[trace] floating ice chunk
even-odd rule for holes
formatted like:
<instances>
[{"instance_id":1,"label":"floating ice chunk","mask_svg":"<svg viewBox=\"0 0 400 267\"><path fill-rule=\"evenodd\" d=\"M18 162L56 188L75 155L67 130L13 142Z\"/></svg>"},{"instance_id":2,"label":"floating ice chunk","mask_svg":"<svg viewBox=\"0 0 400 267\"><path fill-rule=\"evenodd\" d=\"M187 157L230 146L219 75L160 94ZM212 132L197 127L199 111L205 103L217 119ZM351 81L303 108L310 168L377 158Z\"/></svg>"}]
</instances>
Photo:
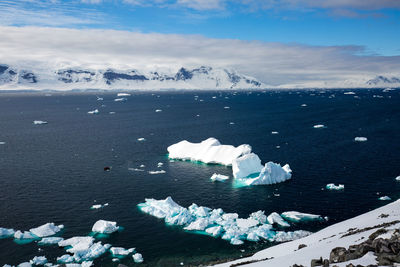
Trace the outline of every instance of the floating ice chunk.
<instances>
[{"instance_id":1,"label":"floating ice chunk","mask_svg":"<svg viewBox=\"0 0 400 267\"><path fill-rule=\"evenodd\" d=\"M87 250L93 244L94 240L94 238L90 236L76 236L78 237L73 237L59 242L58 245L62 247L71 247L67 249L67 252L74 253L78 251Z\"/></svg>"},{"instance_id":2,"label":"floating ice chunk","mask_svg":"<svg viewBox=\"0 0 400 267\"><path fill-rule=\"evenodd\" d=\"M318 215L303 213L295 211L290 211L288 212L284 212L280 215L286 220L292 222L301 222L317 220L323 220L323 218L319 215Z\"/></svg>"},{"instance_id":3,"label":"floating ice chunk","mask_svg":"<svg viewBox=\"0 0 400 267\"><path fill-rule=\"evenodd\" d=\"M264 212L264 211L259 210L261 211L254 212L250 214L249 218L251 218L258 221L261 225L262 224L266 223L267 219L267 217Z\"/></svg>"},{"instance_id":4,"label":"floating ice chunk","mask_svg":"<svg viewBox=\"0 0 400 267\"><path fill-rule=\"evenodd\" d=\"M142 263L143 261L143 259L142 254L138 253L137 253L132 256L132 257L135 263Z\"/></svg>"},{"instance_id":5,"label":"floating ice chunk","mask_svg":"<svg viewBox=\"0 0 400 267\"><path fill-rule=\"evenodd\" d=\"M236 223L238 227L246 229L256 226L259 224L259 221L251 218L245 219L238 218L237 220L236 218Z\"/></svg>"},{"instance_id":6,"label":"floating ice chunk","mask_svg":"<svg viewBox=\"0 0 400 267\"><path fill-rule=\"evenodd\" d=\"M236 178L245 178L251 175L251 174L260 173L263 168L263 166L260 159L256 154L252 153L248 154L246 154L240 157L233 159L232 164L232 168L233 176Z\"/></svg>"},{"instance_id":7,"label":"floating ice chunk","mask_svg":"<svg viewBox=\"0 0 400 267\"><path fill-rule=\"evenodd\" d=\"M346 92L343 94L348 95L355 95L355 92L349 91L351 92Z\"/></svg>"},{"instance_id":8,"label":"floating ice chunk","mask_svg":"<svg viewBox=\"0 0 400 267\"><path fill-rule=\"evenodd\" d=\"M14 238L17 239L36 239L37 237L33 235L32 234L31 232L27 231L23 232L19 230L14 233Z\"/></svg>"},{"instance_id":9,"label":"floating ice chunk","mask_svg":"<svg viewBox=\"0 0 400 267\"><path fill-rule=\"evenodd\" d=\"M164 174L167 172L164 170L161 170L157 171L148 171L148 173L153 175L156 174Z\"/></svg>"},{"instance_id":10,"label":"floating ice chunk","mask_svg":"<svg viewBox=\"0 0 400 267\"><path fill-rule=\"evenodd\" d=\"M107 203L103 204L98 204L92 205L90 209L95 210L93 209L98 209L103 208L109 205L110 204Z\"/></svg>"},{"instance_id":11,"label":"floating ice chunk","mask_svg":"<svg viewBox=\"0 0 400 267\"><path fill-rule=\"evenodd\" d=\"M232 238L230 241L231 244L234 245L242 245L244 242L241 240L236 238Z\"/></svg>"},{"instance_id":12,"label":"floating ice chunk","mask_svg":"<svg viewBox=\"0 0 400 267\"><path fill-rule=\"evenodd\" d=\"M224 109L230 109L230 107L229 106L225 106Z\"/></svg>"},{"instance_id":13,"label":"floating ice chunk","mask_svg":"<svg viewBox=\"0 0 400 267\"><path fill-rule=\"evenodd\" d=\"M38 243L40 245L48 245L57 244L64 239L61 237L44 237L46 238L42 238Z\"/></svg>"},{"instance_id":14,"label":"floating ice chunk","mask_svg":"<svg viewBox=\"0 0 400 267\"><path fill-rule=\"evenodd\" d=\"M207 233L213 236L213 237L217 237L221 235L223 231L223 228L220 226L212 226L214 227L210 227L205 230L206 232Z\"/></svg>"},{"instance_id":15,"label":"floating ice chunk","mask_svg":"<svg viewBox=\"0 0 400 267\"><path fill-rule=\"evenodd\" d=\"M113 100L116 102L120 102L127 101L127 98L123 97L121 98L117 98Z\"/></svg>"},{"instance_id":16,"label":"floating ice chunk","mask_svg":"<svg viewBox=\"0 0 400 267\"><path fill-rule=\"evenodd\" d=\"M380 200L387 201L391 200L391 198L387 196L383 196L378 199Z\"/></svg>"},{"instance_id":17,"label":"floating ice chunk","mask_svg":"<svg viewBox=\"0 0 400 267\"><path fill-rule=\"evenodd\" d=\"M101 97L97 97L97 101L102 101L105 100Z\"/></svg>"},{"instance_id":18,"label":"floating ice chunk","mask_svg":"<svg viewBox=\"0 0 400 267\"><path fill-rule=\"evenodd\" d=\"M312 127L317 129L320 128L324 128L326 127L322 124L319 124L315 125Z\"/></svg>"},{"instance_id":19,"label":"floating ice chunk","mask_svg":"<svg viewBox=\"0 0 400 267\"><path fill-rule=\"evenodd\" d=\"M161 112L163 111L160 109L156 109L155 112L158 112L156 113Z\"/></svg>"},{"instance_id":20,"label":"floating ice chunk","mask_svg":"<svg viewBox=\"0 0 400 267\"><path fill-rule=\"evenodd\" d=\"M143 165L138 166L141 168L145 168L145 165L141 164Z\"/></svg>"},{"instance_id":21,"label":"floating ice chunk","mask_svg":"<svg viewBox=\"0 0 400 267\"><path fill-rule=\"evenodd\" d=\"M213 138L209 138L199 143L192 143L185 140L178 143L172 145L168 147L169 158L186 160L199 161L209 164L210 163L220 164L230 166L228 165L232 165L233 160L245 154L249 154L251 151L251 147L248 145L241 145L236 147L229 145L221 145L217 139Z\"/></svg>"},{"instance_id":22,"label":"floating ice chunk","mask_svg":"<svg viewBox=\"0 0 400 267\"><path fill-rule=\"evenodd\" d=\"M278 134L280 133L276 131L272 131L271 134Z\"/></svg>"},{"instance_id":23,"label":"floating ice chunk","mask_svg":"<svg viewBox=\"0 0 400 267\"><path fill-rule=\"evenodd\" d=\"M397 181L400 181L400 176L398 176L394 179Z\"/></svg>"},{"instance_id":24,"label":"floating ice chunk","mask_svg":"<svg viewBox=\"0 0 400 267\"><path fill-rule=\"evenodd\" d=\"M71 263L74 262L74 257L68 254L64 254L66 255L62 255L61 257L57 257L57 262L63 264Z\"/></svg>"},{"instance_id":25,"label":"floating ice chunk","mask_svg":"<svg viewBox=\"0 0 400 267\"><path fill-rule=\"evenodd\" d=\"M209 226L209 222L208 218L198 218L193 222L191 223L183 229L191 231L192 230L198 230L202 231Z\"/></svg>"},{"instance_id":26,"label":"floating ice chunk","mask_svg":"<svg viewBox=\"0 0 400 267\"><path fill-rule=\"evenodd\" d=\"M306 107L308 105L306 104L302 104L301 107Z\"/></svg>"},{"instance_id":27,"label":"floating ice chunk","mask_svg":"<svg viewBox=\"0 0 400 267\"><path fill-rule=\"evenodd\" d=\"M235 220L239 217L237 213L226 213L222 215L222 219L226 221Z\"/></svg>"},{"instance_id":28,"label":"floating ice chunk","mask_svg":"<svg viewBox=\"0 0 400 267\"><path fill-rule=\"evenodd\" d=\"M107 251L107 250L112 246L108 244L102 245L101 242L97 242L97 243L92 244L89 248L85 250L81 250L77 251L74 253L74 257L75 261L81 262L82 261L95 259L99 257Z\"/></svg>"},{"instance_id":29,"label":"floating ice chunk","mask_svg":"<svg viewBox=\"0 0 400 267\"><path fill-rule=\"evenodd\" d=\"M279 213L273 212L267 218L268 223L273 224L277 224L282 227L287 227L291 226L278 214Z\"/></svg>"},{"instance_id":30,"label":"floating ice chunk","mask_svg":"<svg viewBox=\"0 0 400 267\"><path fill-rule=\"evenodd\" d=\"M13 236L15 233L14 229L2 228L0 226L0 238L5 238Z\"/></svg>"},{"instance_id":31,"label":"floating ice chunk","mask_svg":"<svg viewBox=\"0 0 400 267\"><path fill-rule=\"evenodd\" d=\"M117 113L112 111L110 112L109 113L109 114L113 114Z\"/></svg>"},{"instance_id":32,"label":"floating ice chunk","mask_svg":"<svg viewBox=\"0 0 400 267\"><path fill-rule=\"evenodd\" d=\"M47 262L47 258L44 256L35 256L31 261L30 259L30 264L37 265L45 265Z\"/></svg>"},{"instance_id":33,"label":"floating ice chunk","mask_svg":"<svg viewBox=\"0 0 400 267\"><path fill-rule=\"evenodd\" d=\"M199 208L198 205L193 203L189 208L188 207L190 213L197 217L208 217L211 210L210 208L201 206Z\"/></svg>"},{"instance_id":34,"label":"floating ice chunk","mask_svg":"<svg viewBox=\"0 0 400 267\"><path fill-rule=\"evenodd\" d=\"M354 141L359 142L363 142L367 141L367 138L365 137L356 137L355 136Z\"/></svg>"},{"instance_id":35,"label":"floating ice chunk","mask_svg":"<svg viewBox=\"0 0 400 267\"><path fill-rule=\"evenodd\" d=\"M157 165L158 168L161 168L164 164L162 162L158 162Z\"/></svg>"},{"instance_id":36,"label":"floating ice chunk","mask_svg":"<svg viewBox=\"0 0 400 267\"><path fill-rule=\"evenodd\" d=\"M18 265L16 266L19 267L32 267L32 264L29 262L24 262Z\"/></svg>"},{"instance_id":37,"label":"floating ice chunk","mask_svg":"<svg viewBox=\"0 0 400 267\"><path fill-rule=\"evenodd\" d=\"M344 189L344 185L342 184L336 185L332 183L326 185L326 189L331 190L340 190Z\"/></svg>"},{"instance_id":38,"label":"floating ice chunk","mask_svg":"<svg viewBox=\"0 0 400 267\"><path fill-rule=\"evenodd\" d=\"M111 247L110 249L110 253L111 252L113 256L126 256L135 251L135 248L126 249L122 247Z\"/></svg>"},{"instance_id":39,"label":"floating ice chunk","mask_svg":"<svg viewBox=\"0 0 400 267\"><path fill-rule=\"evenodd\" d=\"M143 138L138 138L137 141L141 142L146 141L146 139L142 137Z\"/></svg>"},{"instance_id":40,"label":"floating ice chunk","mask_svg":"<svg viewBox=\"0 0 400 267\"><path fill-rule=\"evenodd\" d=\"M99 112L99 110L97 109L94 110L86 112L89 114L98 114Z\"/></svg>"},{"instance_id":41,"label":"floating ice chunk","mask_svg":"<svg viewBox=\"0 0 400 267\"><path fill-rule=\"evenodd\" d=\"M128 168L128 170L133 171L143 172L144 170L143 169L133 168Z\"/></svg>"},{"instance_id":42,"label":"floating ice chunk","mask_svg":"<svg viewBox=\"0 0 400 267\"><path fill-rule=\"evenodd\" d=\"M194 219L193 215L185 208L182 207L182 208L178 214L171 216L167 216L165 217L165 221L167 224L176 225L185 225L193 221Z\"/></svg>"},{"instance_id":43,"label":"floating ice chunk","mask_svg":"<svg viewBox=\"0 0 400 267\"><path fill-rule=\"evenodd\" d=\"M36 228L34 228L30 229L30 232L34 235L38 237L45 237L54 235L63 229L64 227L63 225L59 225L57 226L53 223L47 223L43 225Z\"/></svg>"},{"instance_id":44,"label":"floating ice chunk","mask_svg":"<svg viewBox=\"0 0 400 267\"><path fill-rule=\"evenodd\" d=\"M83 261L80 265L80 267L88 267L93 266L93 261ZM68 265L68 263L66 267L70 267Z\"/></svg>"},{"instance_id":45,"label":"floating ice chunk","mask_svg":"<svg viewBox=\"0 0 400 267\"><path fill-rule=\"evenodd\" d=\"M254 178L247 178L241 179L239 180L243 182L247 185L253 185L274 184L282 182L283 182L290 179L292 175L291 172L292 172L289 165L287 164L282 167L280 164L275 163L271 162L267 162L264 167L261 171L258 177Z\"/></svg>"},{"instance_id":46,"label":"floating ice chunk","mask_svg":"<svg viewBox=\"0 0 400 267\"><path fill-rule=\"evenodd\" d=\"M92 230L93 232L105 234L110 234L114 232L118 231L119 227L116 222L103 220L99 220L93 225Z\"/></svg>"},{"instance_id":47,"label":"floating ice chunk","mask_svg":"<svg viewBox=\"0 0 400 267\"><path fill-rule=\"evenodd\" d=\"M0 145L3 145L7 143L3 141L0 141Z\"/></svg>"},{"instance_id":48,"label":"floating ice chunk","mask_svg":"<svg viewBox=\"0 0 400 267\"><path fill-rule=\"evenodd\" d=\"M39 120L35 120L34 119L33 124L38 125L44 124L48 124L48 122L46 121Z\"/></svg>"},{"instance_id":49,"label":"floating ice chunk","mask_svg":"<svg viewBox=\"0 0 400 267\"><path fill-rule=\"evenodd\" d=\"M229 122L230 125L234 125L236 123L232 122Z\"/></svg>"},{"instance_id":50,"label":"floating ice chunk","mask_svg":"<svg viewBox=\"0 0 400 267\"><path fill-rule=\"evenodd\" d=\"M211 179L213 181L224 181L229 179L229 176L219 174L215 173L211 176L210 180Z\"/></svg>"},{"instance_id":51,"label":"floating ice chunk","mask_svg":"<svg viewBox=\"0 0 400 267\"><path fill-rule=\"evenodd\" d=\"M127 93L118 93L117 96L118 97L131 96L131 94Z\"/></svg>"},{"instance_id":52,"label":"floating ice chunk","mask_svg":"<svg viewBox=\"0 0 400 267\"><path fill-rule=\"evenodd\" d=\"M281 231L276 232L276 234L273 239L274 242L285 242L303 238L313 233L306 231L302 230L298 230L298 231L289 232L285 232Z\"/></svg>"}]
</instances>

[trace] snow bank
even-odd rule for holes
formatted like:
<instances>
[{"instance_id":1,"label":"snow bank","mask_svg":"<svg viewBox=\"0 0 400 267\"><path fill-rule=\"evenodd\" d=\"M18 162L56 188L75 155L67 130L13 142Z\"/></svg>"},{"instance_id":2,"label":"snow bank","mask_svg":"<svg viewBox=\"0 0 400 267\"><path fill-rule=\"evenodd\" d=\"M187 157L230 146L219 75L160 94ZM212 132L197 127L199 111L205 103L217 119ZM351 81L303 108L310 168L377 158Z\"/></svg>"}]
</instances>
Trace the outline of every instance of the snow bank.
<instances>
[{"instance_id":1,"label":"snow bank","mask_svg":"<svg viewBox=\"0 0 400 267\"><path fill-rule=\"evenodd\" d=\"M211 176L210 180L215 181L224 181L229 179L229 176L219 174L215 173Z\"/></svg>"},{"instance_id":2,"label":"snow bank","mask_svg":"<svg viewBox=\"0 0 400 267\"><path fill-rule=\"evenodd\" d=\"M342 184L336 185L332 183L326 185L326 189L331 190L342 190L344 189L344 185Z\"/></svg>"},{"instance_id":3,"label":"snow bank","mask_svg":"<svg viewBox=\"0 0 400 267\"><path fill-rule=\"evenodd\" d=\"M116 222L109 221L103 220L99 220L93 225L92 230L92 232L106 234L110 234L114 232L118 231L119 227Z\"/></svg>"},{"instance_id":4,"label":"snow bank","mask_svg":"<svg viewBox=\"0 0 400 267\"><path fill-rule=\"evenodd\" d=\"M170 146L167 149L169 153L169 158L174 159L197 161L203 162L209 164L211 163L216 164L220 164L228 166L232 165L233 160L243 155L251 153L251 147L247 144L236 147L229 145L221 145L217 139L213 138L209 138L199 143L192 143L185 140Z\"/></svg>"},{"instance_id":5,"label":"snow bank","mask_svg":"<svg viewBox=\"0 0 400 267\"><path fill-rule=\"evenodd\" d=\"M34 235L38 237L45 237L54 235L63 229L64 227L63 225L59 225L57 226L53 223L47 223L43 225L36 228L34 228L30 229L30 232Z\"/></svg>"},{"instance_id":6,"label":"snow bank","mask_svg":"<svg viewBox=\"0 0 400 267\"><path fill-rule=\"evenodd\" d=\"M175 202L170 196L163 200L145 199L145 202L138 204L138 208L143 212L158 218L164 219L165 223L172 225L181 225L185 231L194 231L194 233L207 234L216 237L220 237L234 245L240 245L246 240L256 242L260 240L266 240L272 242L280 242L294 239L300 236L304 236L307 232L286 232L274 230L273 226L274 222L282 227L290 226L278 213L273 213L267 218L262 210L253 213L247 218L239 218L238 213L226 213L221 209L213 209L193 204L187 208L181 206ZM297 214L297 216L305 216L308 214Z\"/></svg>"}]
</instances>

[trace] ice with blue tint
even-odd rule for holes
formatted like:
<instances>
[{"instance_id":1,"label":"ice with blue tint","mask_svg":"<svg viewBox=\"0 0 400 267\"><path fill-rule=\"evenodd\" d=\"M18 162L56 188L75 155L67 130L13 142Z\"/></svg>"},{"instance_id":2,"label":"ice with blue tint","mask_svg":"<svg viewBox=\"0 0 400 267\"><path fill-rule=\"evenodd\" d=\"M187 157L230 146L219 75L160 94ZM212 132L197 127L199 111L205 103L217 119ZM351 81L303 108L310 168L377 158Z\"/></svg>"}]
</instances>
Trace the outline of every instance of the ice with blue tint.
<instances>
[{"instance_id":1,"label":"ice with blue tint","mask_svg":"<svg viewBox=\"0 0 400 267\"><path fill-rule=\"evenodd\" d=\"M110 234L114 232L118 231L119 227L116 222L109 221L103 220L98 220L93 226L92 228L92 232L103 234Z\"/></svg>"},{"instance_id":2,"label":"ice with blue tint","mask_svg":"<svg viewBox=\"0 0 400 267\"><path fill-rule=\"evenodd\" d=\"M15 232L14 229L2 228L0 226L0 238L5 238L13 236Z\"/></svg>"},{"instance_id":3,"label":"ice with blue tint","mask_svg":"<svg viewBox=\"0 0 400 267\"><path fill-rule=\"evenodd\" d=\"M110 253L114 256L126 256L134 252L135 252L135 248L132 248L126 249L122 247L111 247L110 249Z\"/></svg>"},{"instance_id":4,"label":"ice with blue tint","mask_svg":"<svg viewBox=\"0 0 400 267\"><path fill-rule=\"evenodd\" d=\"M218 181L222 182L229 179L229 176L224 175L215 173L210 177L210 180L214 181Z\"/></svg>"},{"instance_id":5,"label":"ice with blue tint","mask_svg":"<svg viewBox=\"0 0 400 267\"><path fill-rule=\"evenodd\" d=\"M61 237L44 237L46 238L42 238L38 243L38 245L50 245L57 244L64 239Z\"/></svg>"},{"instance_id":6,"label":"ice with blue tint","mask_svg":"<svg viewBox=\"0 0 400 267\"><path fill-rule=\"evenodd\" d=\"M257 174L260 173L263 168L263 166L260 159L256 154L252 153L250 153L237 158L233 160L232 164L232 168L233 176L236 178L245 178L253 174Z\"/></svg>"},{"instance_id":7,"label":"ice with blue tint","mask_svg":"<svg viewBox=\"0 0 400 267\"><path fill-rule=\"evenodd\" d=\"M326 189L331 190L342 190L344 189L344 185L342 184L336 185L332 183L326 185Z\"/></svg>"},{"instance_id":8,"label":"ice with blue tint","mask_svg":"<svg viewBox=\"0 0 400 267\"><path fill-rule=\"evenodd\" d=\"M275 163L271 162L267 162L257 177L253 178L244 178L238 179L239 181L240 182L246 185L257 185L274 184L286 181L287 180L291 179L292 174L292 170L291 170L289 165L287 164L282 167L280 164Z\"/></svg>"},{"instance_id":9,"label":"ice with blue tint","mask_svg":"<svg viewBox=\"0 0 400 267\"><path fill-rule=\"evenodd\" d=\"M239 218L238 213L226 213L221 209L213 209L195 204L193 204L187 208L181 206L175 202L170 196L163 200L145 199L145 202L138 204L138 208L143 212L164 220L168 224L182 226L184 230L195 233L208 235L221 238L228 241L234 245L241 245L245 240L256 242L262 240L267 240L271 242L278 242L296 239L297 237L307 235L310 233L306 231L285 232L283 231L276 231L272 224L276 224L282 227L291 226L277 213L273 213L267 217L263 211L258 211L253 213L247 218ZM304 216L309 214L293 214L291 215Z\"/></svg>"},{"instance_id":10,"label":"ice with blue tint","mask_svg":"<svg viewBox=\"0 0 400 267\"><path fill-rule=\"evenodd\" d=\"M316 221L320 221L325 220L319 215L310 214L306 213L303 213L295 211L291 211L287 212L283 212L281 215L286 221L293 222L299 222Z\"/></svg>"},{"instance_id":11,"label":"ice with blue tint","mask_svg":"<svg viewBox=\"0 0 400 267\"><path fill-rule=\"evenodd\" d=\"M37 265L45 265L47 262L47 258L44 256L35 256L31 261L30 259L30 264Z\"/></svg>"},{"instance_id":12,"label":"ice with blue tint","mask_svg":"<svg viewBox=\"0 0 400 267\"><path fill-rule=\"evenodd\" d=\"M58 226L53 223L47 223L43 225L35 228L30 229L30 232L34 235L38 237L44 237L51 236L56 234L64 228L64 226L62 225L58 225Z\"/></svg>"}]
</instances>

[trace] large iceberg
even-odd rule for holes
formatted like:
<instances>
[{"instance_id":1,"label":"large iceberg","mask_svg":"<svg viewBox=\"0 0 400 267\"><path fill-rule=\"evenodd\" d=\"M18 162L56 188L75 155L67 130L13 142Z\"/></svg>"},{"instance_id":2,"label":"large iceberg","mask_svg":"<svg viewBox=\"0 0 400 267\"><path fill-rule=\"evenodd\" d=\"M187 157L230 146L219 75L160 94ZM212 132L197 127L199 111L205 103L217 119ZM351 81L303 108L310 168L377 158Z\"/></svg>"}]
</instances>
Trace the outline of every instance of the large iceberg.
<instances>
[{"instance_id":1,"label":"large iceberg","mask_svg":"<svg viewBox=\"0 0 400 267\"><path fill-rule=\"evenodd\" d=\"M30 229L30 232L34 235L38 237L45 237L54 235L63 229L64 227L63 225L59 225L57 226L53 223L47 223L43 225L35 228Z\"/></svg>"},{"instance_id":2,"label":"large iceberg","mask_svg":"<svg viewBox=\"0 0 400 267\"><path fill-rule=\"evenodd\" d=\"M262 210L253 213L247 218L239 218L238 213L226 213L221 209L213 209L206 207L193 204L187 208L181 206L174 201L170 196L163 200L145 199L145 202L138 204L138 208L143 212L164 220L166 224L178 225L182 226L184 230L193 231L196 233L206 234L215 237L220 237L234 245L241 245L246 240L256 242L260 240L267 240L271 242L283 240L291 240L305 235L309 232L289 232L275 231L272 224L277 224L283 227L291 226L278 214L274 213L267 217ZM292 216L305 216L310 214L304 214L288 213Z\"/></svg>"},{"instance_id":3,"label":"large iceberg","mask_svg":"<svg viewBox=\"0 0 400 267\"><path fill-rule=\"evenodd\" d=\"M199 143L192 143L185 140L170 146L167 149L169 153L169 158L176 159L196 161L207 163L220 164L229 166L232 165L233 160L243 155L251 153L251 149L250 145L244 144L237 147L230 145L221 145L217 139L213 138L209 138Z\"/></svg>"},{"instance_id":4,"label":"large iceberg","mask_svg":"<svg viewBox=\"0 0 400 267\"><path fill-rule=\"evenodd\" d=\"M167 149L169 153L169 158L194 161L198 161L206 163L220 164L228 166L232 166L232 170L234 178L239 180L239 184L248 186L250 185L273 184L285 181L291 178L291 170L289 165L287 164L282 167L281 165L273 162L268 162L263 166L260 159L256 154L251 152L251 146L247 144L243 144L237 147L229 145L221 145L217 139L213 138L209 138L199 143L192 143L185 140L170 146ZM217 177L213 176L212 180L217 179Z\"/></svg>"}]
</instances>

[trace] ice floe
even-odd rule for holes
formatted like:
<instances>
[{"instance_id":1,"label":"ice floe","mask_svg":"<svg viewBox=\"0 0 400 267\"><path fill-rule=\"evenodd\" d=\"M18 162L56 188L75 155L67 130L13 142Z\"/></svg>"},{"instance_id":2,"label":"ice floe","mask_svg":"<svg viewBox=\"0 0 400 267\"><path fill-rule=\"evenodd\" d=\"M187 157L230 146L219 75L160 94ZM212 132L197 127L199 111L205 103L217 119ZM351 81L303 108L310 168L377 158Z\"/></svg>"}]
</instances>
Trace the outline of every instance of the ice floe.
<instances>
[{"instance_id":1,"label":"ice floe","mask_svg":"<svg viewBox=\"0 0 400 267\"><path fill-rule=\"evenodd\" d=\"M137 141L142 142L147 140L144 138L138 138Z\"/></svg>"},{"instance_id":2,"label":"ice floe","mask_svg":"<svg viewBox=\"0 0 400 267\"><path fill-rule=\"evenodd\" d=\"M54 223L47 223L43 225L35 228L30 229L30 232L34 235L38 237L45 237L54 235L60 231L64 228L64 225L60 225L56 226Z\"/></svg>"},{"instance_id":3,"label":"ice floe","mask_svg":"<svg viewBox=\"0 0 400 267\"><path fill-rule=\"evenodd\" d=\"M48 261L46 257L44 256L35 256L31 261L30 259L30 264L37 265L45 265L47 262Z\"/></svg>"},{"instance_id":4,"label":"ice floe","mask_svg":"<svg viewBox=\"0 0 400 267\"><path fill-rule=\"evenodd\" d=\"M229 179L229 176L219 174L215 173L210 177L210 180L215 181L224 181Z\"/></svg>"},{"instance_id":5,"label":"ice floe","mask_svg":"<svg viewBox=\"0 0 400 267\"><path fill-rule=\"evenodd\" d=\"M325 220L319 215L310 214L306 213L303 213L295 211L291 211L287 212L283 212L281 215L284 219L290 222L304 222L318 220L320 221Z\"/></svg>"},{"instance_id":6,"label":"ice floe","mask_svg":"<svg viewBox=\"0 0 400 267\"><path fill-rule=\"evenodd\" d=\"M387 196L383 196L378 198L380 199L379 200L387 201L391 200L391 198Z\"/></svg>"},{"instance_id":7,"label":"ice floe","mask_svg":"<svg viewBox=\"0 0 400 267\"><path fill-rule=\"evenodd\" d=\"M65 240L61 237L44 237L46 238L42 238L38 243L38 245L50 245L57 244L63 240Z\"/></svg>"},{"instance_id":8,"label":"ice floe","mask_svg":"<svg viewBox=\"0 0 400 267\"><path fill-rule=\"evenodd\" d=\"M131 96L131 94L127 93L119 93L118 92L117 97L120 97Z\"/></svg>"},{"instance_id":9,"label":"ice floe","mask_svg":"<svg viewBox=\"0 0 400 267\"><path fill-rule=\"evenodd\" d=\"M68 254L64 254L66 255L62 255L61 257L57 257L57 262L62 264L73 263L74 261L74 257Z\"/></svg>"},{"instance_id":10,"label":"ice floe","mask_svg":"<svg viewBox=\"0 0 400 267\"><path fill-rule=\"evenodd\" d=\"M0 145L3 145L7 143L3 141L0 141Z\"/></svg>"},{"instance_id":11,"label":"ice floe","mask_svg":"<svg viewBox=\"0 0 400 267\"><path fill-rule=\"evenodd\" d=\"M260 240L264 240L281 242L281 240L292 240L298 237L309 234L309 232L304 231L286 232L274 230L272 223L284 227L290 226L279 214L273 213L267 218L262 210L253 213L247 218L239 218L238 213L226 213L221 209L213 209L193 204L187 208L181 206L175 202L170 196L163 200L145 199L145 202L138 204L138 208L143 212L161 219L164 219L165 223L172 225L178 225L182 226L184 230L199 233L207 234L214 237L220 237L234 245L240 245L246 240L256 242ZM296 222L310 217L315 216L321 217L317 215L294 213L293 212L288 214L296 218Z\"/></svg>"},{"instance_id":12,"label":"ice floe","mask_svg":"<svg viewBox=\"0 0 400 267\"><path fill-rule=\"evenodd\" d=\"M336 185L332 183L326 185L326 189L331 190L342 190L344 189L344 185L342 184Z\"/></svg>"},{"instance_id":13,"label":"ice floe","mask_svg":"<svg viewBox=\"0 0 400 267\"><path fill-rule=\"evenodd\" d=\"M365 137L356 137L355 136L354 141L359 142L363 142L367 141L367 138Z\"/></svg>"},{"instance_id":14,"label":"ice floe","mask_svg":"<svg viewBox=\"0 0 400 267\"><path fill-rule=\"evenodd\" d=\"M99 112L99 110L97 109L94 110L86 112L89 114L98 114Z\"/></svg>"},{"instance_id":15,"label":"ice floe","mask_svg":"<svg viewBox=\"0 0 400 267\"><path fill-rule=\"evenodd\" d=\"M13 236L15 232L14 229L12 229L4 228L0 227L0 238L5 238Z\"/></svg>"},{"instance_id":16,"label":"ice floe","mask_svg":"<svg viewBox=\"0 0 400 267\"><path fill-rule=\"evenodd\" d=\"M118 231L119 227L116 222L103 220L99 220L93 225L92 230L92 232L104 234L110 234L114 232Z\"/></svg>"},{"instance_id":17,"label":"ice floe","mask_svg":"<svg viewBox=\"0 0 400 267\"><path fill-rule=\"evenodd\" d=\"M273 131L270 133L275 135L280 133L276 131Z\"/></svg>"},{"instance_id":18,"label":"ice floe","mask_svg":"<svg viewBox=\"0 0 400 267\"><path fill-rule=\"evenodd\" d=\"M32 232L26 231L22 232L22 231L19 230L14 233L14 238L17 239L35 239L38 238L31 233Z\"/></svg>"},{"instance_id":19,"label":"ice floe","mask_svg":"<svg viewBox=\"0 0 400 267\"><path fill-rule=\"evenodd\" d=\"M325 125L321 124L316 124L318 125L315 125L312 127L317 129L320 128L325 128Z\"/></svg>"},{"instance_id":20,"label":"ice floe","mask_svg":"<svg viewBox=\"0 0 400 267\"><path fill-rule=\"evenodd\" d=\"M76 236L78 237L73 237L59 242L58 245L62 247L66 247L66 251L73 254L74 262L82 262L91 260L95 259L99 257L107 251L112 245L106 244L104 245L100 242L94 243L94 238L89 236Z\"/></svg>"},{"instance_id":21,"label":"ice floe","mask_svg":"<svg viewBox=\"0 0 400 267\"><path fill-rule=\"evenodd\" d=\"M349 91L351 92L346 92L343 94L348 95L355 95L355 92Z\"/></svg>"},{"instance_id":22,"label":"ice floe","mask_svg":"<svg viewBox=\"0 0 400 267\"><path fill-rule=\"evenodd\" d=\"M135 252L135 248L126 249L122 247L111 247L110 249L110 253L114 256L126 256L134 252Z\"/></svg>"},{"instance_id":23,"label":"ice floe","mask_svg":"<svg viewBox=\"0 0 400 267\"><path fill-rule=\"evenodd\" d=\"M160 109L156 109L155 112L158 112L156 113L161 112L163 111Z\"/></svg>"},{"instance_id":24,"label":"ice floe","mask_svg":"<svg viewBox=\"0 0 400 267\"><path fill-rule=\"evenodd\" d=\"M34 119L33 124L38 125L44 124L48 124L48 122L46 121L39 120L35 120Z\"/></svg>"},{"instance_id":25,"label":"ice floe","mask_svg":"<svg viewBox=\"0 0 400 267\"><path fill-rule=\"evenodd\" d=\"M116 102L120 102L127 101L127 98L123 97L121 98L117 98L113 100Z\"/></svg>"},{"instance_id":26,"label":"ice floe","mask_svg":"<svg viewBox=\"0 0 400 267\"><path fill-rule=\"evenodd\" d=\"M142 263L144 261L143 258L142 254L138 253L137 253L132 256L132 257L135 263Z\"/></svg>"},{"instance_id":27,"label":"ice floe","mask_svg":"<svg viewBox=\"0 0 400 267\"><path fill-rule=\"evenodd\" d=\"M400 176L398 176L394 179L397 181L400 181Z\"/></svg>"},{"instance_id":28,"label":"ice floe","mask_svg":"<svg viewBox=\"0 0 400 267\"><path fill-rule=\"evenodd\" d=\"M148 171L148 173L153 175L158 174L164 174L167 172L164 170L161 170L157 171Z\"/></svg>"},{"instance_id":29,"label":"ice floe","mask_svg":"<svg viewBox=\"0 0 400 267\"><path fill-rule=\"evenodd\" d=\"M158 162L157 165L158 168L161 168L164 164L162 162Z\"/></svg>"}]
</instances>

